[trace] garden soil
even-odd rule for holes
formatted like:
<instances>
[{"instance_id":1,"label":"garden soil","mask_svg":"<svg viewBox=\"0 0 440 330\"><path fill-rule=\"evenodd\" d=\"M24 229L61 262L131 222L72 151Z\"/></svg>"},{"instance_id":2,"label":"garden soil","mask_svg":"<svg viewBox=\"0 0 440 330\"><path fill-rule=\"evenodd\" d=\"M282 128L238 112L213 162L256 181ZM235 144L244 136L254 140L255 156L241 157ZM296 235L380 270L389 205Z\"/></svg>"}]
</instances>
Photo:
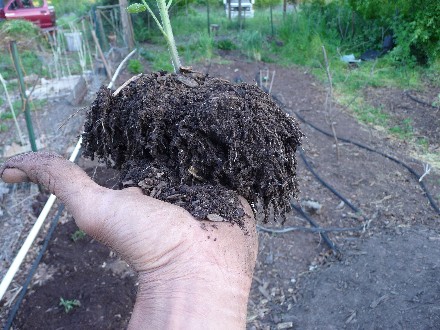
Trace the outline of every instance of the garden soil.
<instances>
[{"instance_id":1,"label":"garden soil","mask_svg":"<svg viewBox=\"0 0 440 330\"><path fill-rule=\"evenodd\" d=\"M244 83L236 84L217 78L210 78L200 73L188 71L177 75L164 72L140 75L115 92L103 87L99 92L87 115L83 137L83 156L92 159L96 158L110 167L120 171L119 187L141 187L146 195L183 207L198 219L213 219L239 223L244 214L239 199L240 194L253 206L259 205L266 221L271 216L283 216L291 209L289 201L297 195L296 165L295 154L302 136L295 119L280 109L270 96L254 85Z\"/></svg>"},{"instance_id":2,"label":"garden soil","mask_svg":"<svg viewBox=\"0 0 440 330\"><path fill-rule=\"evenodd\" d=\"M354 228L349 231L331 232L327 235L339 249L339 253L332 252L319 234L308 231L310 224L299 214L293 211L288 214L284 227L294 226L298 229L281 235L259 231L259 253L248 308L247 329L436 329L440 327L440 285L438 279L440 263L440 215L433 210L415 178L403 167L377 154L321 134L305 123L299 126L304 134L303 150L312 168L335 189L362 210L362 214L356 213L317 181L299 157L297 172L300 190L298 201L304 205L320 205L308 210L308 214L320 226L326 228ZM14 323L14 329L76 329L80 328L119 329L127 325L136 294L136 276L115 254L88 237L73 242L71 236L77 229L70 217L66 215L64 221L59 224L31 287ZM345 109L334 105L331 112L325 107L327 90L304 69L282 67L249 62L234 55L226 64L211 63L197 67L198 71L233 81L254 82L260 70L276 71L272 91L283 104L282 109L294 117L296 113L314 125L328 131L334 129L337 135L357 141L399 158L421 174L423 170L423 162L408 156L413 151L405 141L395 139L376 129L359 124ZM120 181L119 174L95 162L81 160L80 164L97 182L108 187L117 187ZM440 182L439 169L435 168L423 180L437 203L440 202ZM67 314L59 303L61 298L80 301L81 305ZM414 129L422 131L423 120L417 120L418 111L407 114L413 117ZM403 98L392 98L393 107L398 107ZM260 224L267 227L280 228L280 223ZM422 97L434 99L436 91ZM435 151L437 140L429 146ZM413 96L419 96L418 91L411 91Z\"/></svg>"}]
</instances>

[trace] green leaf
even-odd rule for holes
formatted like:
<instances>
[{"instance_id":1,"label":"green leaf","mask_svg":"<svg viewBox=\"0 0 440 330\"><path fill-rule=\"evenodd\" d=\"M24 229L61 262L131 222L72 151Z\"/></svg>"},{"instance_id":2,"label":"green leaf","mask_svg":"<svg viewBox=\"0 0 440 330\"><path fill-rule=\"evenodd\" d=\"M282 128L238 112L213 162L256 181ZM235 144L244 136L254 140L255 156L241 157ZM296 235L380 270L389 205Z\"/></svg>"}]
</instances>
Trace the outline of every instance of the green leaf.
<instances>
[{"instance_id":1,"label":"green leaf","mask_svg":"<svg viewBox=\"0 0 440 330\"><path fill-rule=\"evenodd\" d=\"M143 4L137 3L135 3L127 7L127 9L128 13L133 14L139 13L147 10L147 7Z\"/></svg>"}]
</instances>

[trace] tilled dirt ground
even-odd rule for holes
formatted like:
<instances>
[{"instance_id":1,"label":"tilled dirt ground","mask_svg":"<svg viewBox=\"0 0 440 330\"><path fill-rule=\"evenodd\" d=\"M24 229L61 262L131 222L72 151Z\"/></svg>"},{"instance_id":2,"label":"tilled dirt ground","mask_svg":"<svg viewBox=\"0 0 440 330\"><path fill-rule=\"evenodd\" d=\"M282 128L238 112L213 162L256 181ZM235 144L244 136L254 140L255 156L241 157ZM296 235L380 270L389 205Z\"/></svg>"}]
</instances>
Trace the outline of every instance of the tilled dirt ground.
<instances>
[{"instance_id":1,"label":"tilled dirt ground","mask_svg":"<svg viewBox=\"0 0 440 330\"><path fill-rule=\"evenodd\" d=\"M329 190L321 185L306 167L303 161L299 159L300 203L309 205L311 201L319 203L320 210L309 209L308 213L321 228L350 228L354 230L329 232L328 237L338 248L338 253L332 252L319 234L310 232L310 224L299 214L292 211L284 227L300 227L290 232L280 234L259 232L259 254L248 309L248 329L435 329L440 327L440 307L438 273L440 265L440 215L433 210L418 182L404 167L378 154L322 134L303 122L301 127L306 136L303 145L305 157L316 173L362 212L352 210ZM74 242L70 236L77 231L72 219L60 224L38 270L39 274L20 309L13 328L22 329L73 329L88 327L100 329L119 329L127 324L135 297L136 278L126 265L115 257L113 253L87 237ZM423 163L409 157L409 148L405 142L391 138L383 133L360 124L348 113L337 106L329 114L325 107L326 89L301 68L285 68L232 59L228 64L199 65L198 70L234 81L246 81L252 83L260 69L277 70L272 91L285 105L285 110L293 115L297 113L313 125L331 132L331 122L337 135L364 144L402 160L418 173L423 173ZM101 184L111 187L114 183L115 174L88 162L82 162L82 166ZM440 203L440 176L437 168L423 179L436 204ZM80 301L81 305L67 314L59 303L61 298ZM410 94L424 99L435 97L436 89L430 89L429 95L420 95L414 90ZM407 112L413 123L423 123L417 117L420 111ZM399 99L393 98L394 107L399 107ZM387 97L379 89L375 93ZM407 98L401 100L409 107ZM274 223L266 227L280 227Z\"/></svg>"}]
</instances>

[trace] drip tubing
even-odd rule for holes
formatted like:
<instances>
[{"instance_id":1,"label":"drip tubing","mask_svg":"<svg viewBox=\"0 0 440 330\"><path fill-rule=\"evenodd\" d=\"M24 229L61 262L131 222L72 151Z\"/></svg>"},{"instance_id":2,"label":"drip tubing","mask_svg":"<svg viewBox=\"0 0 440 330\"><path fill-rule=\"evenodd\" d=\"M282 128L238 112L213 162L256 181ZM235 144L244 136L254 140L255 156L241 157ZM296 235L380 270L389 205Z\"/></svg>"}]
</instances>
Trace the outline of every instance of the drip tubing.
<instances>
[{"instance_id":1,"label":"drip tubing","mask_svg":"<svg viewBox=\"0 0 440 330\"><path fill-rule=\"evenodd\" d=\"M440 209L434 200L431 194L423 181L419 181L420 176L415 170L405 163L395 157L358 142L349 139L336 136L337 140L354 145L361 148L380 155L402 166L406 169L412 174L419 184L424 192L426 197L429 201L431 206L435 211L436 213L440 214ZM330 133L308 121L296 111L292 110L296 117L304 123L323 134L329 137L334 138L334 134ZM271 94L271 96L283 109L287 108L283 102L275 95ZM410 98L414 99L410 94L406 93ZM259 86L264 89L267 93L267 90L263 86Z\"/></svg>"},{"instance_id":2,"label":"drip tubing","mask_svg":"<svg viewBox=\"0 0 440 330\"><path fill-rule=\"evenodd\" d=\"M358 142L350 140L351 139L343 138L338 136L337 139L346 143L352 144L357 146L361 148L380 155L402 166L408 170L412 174L419 184L423 190L433 209L440 215L440 210L438 205L437 205L429 191L423 181L419 181L420 175L413 169L408 165L395 157L373 148ZM334 136L333 134L326 131L309 122L297 112L292 110L299 119L306 124L325 135L333 138ZM284 106L283 103L276 99L280 104Z\"/></svg>"},{"instance_id":3,"label":"drip tubing","mask_svg":"<svg viewBox=\"0 0 440 330\"><path fill-rule=\"evenodd\" d=\"M438 110L440 109L440 106L436 106L434 105L421 100L413 96L407 91L403 93L409 98L415 102L425 106L427 106L435 109Z\"/></svg>"},{"instance_id":4,"label":"drip tubing","mask_svg":"<svg viewBox=\"0 0 440 330\"><path fill-rule=\"evenodd\" d=\"M316 228L320 228L318 224L312 218L307 215L301 207L291 203L291 207L294 209L303 217L314 227ZM322 238L327 245L337 254L335 255L339 255L341 254L340 250L335 243L333 243L326 233L327 232L319 232L319 233Z\"/></svg>"},{"instance_id":5,"label":"drip tubing","mask_svg":"<svg viewBox=\"0 0 440 330\"><path fill-rule=\"evenodd\" d=\"M300 149L299 152L301 157L305 164L307 168L315 177L321 184L327 188L335 195L341 200L356 213L361 213L361 210L355 206L346 198L328 183L321 178L316 172L310 164L307 159L305 155L303 150Z\"/></svg>"}]
</instances>

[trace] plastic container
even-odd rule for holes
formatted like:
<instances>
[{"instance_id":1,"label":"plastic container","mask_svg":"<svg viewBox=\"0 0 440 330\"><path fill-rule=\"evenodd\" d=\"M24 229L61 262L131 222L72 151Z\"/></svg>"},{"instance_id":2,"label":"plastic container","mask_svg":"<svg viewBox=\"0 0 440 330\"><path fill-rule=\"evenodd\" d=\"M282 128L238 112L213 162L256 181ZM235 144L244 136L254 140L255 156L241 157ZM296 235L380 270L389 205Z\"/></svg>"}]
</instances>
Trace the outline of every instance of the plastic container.
<instances>
[{"instance_id":1,"label":"plastic container","mask_svg":"<svg viewBox=\"0 0 440 330\"><path fill-rule=\"evenodd\" d=\"M82 43L82 33L80 32L71 32L69 33L64 33L65 39L66 39L66 43L67 51L78 51L81 49Z\"/></svg>"}]
</instances>

